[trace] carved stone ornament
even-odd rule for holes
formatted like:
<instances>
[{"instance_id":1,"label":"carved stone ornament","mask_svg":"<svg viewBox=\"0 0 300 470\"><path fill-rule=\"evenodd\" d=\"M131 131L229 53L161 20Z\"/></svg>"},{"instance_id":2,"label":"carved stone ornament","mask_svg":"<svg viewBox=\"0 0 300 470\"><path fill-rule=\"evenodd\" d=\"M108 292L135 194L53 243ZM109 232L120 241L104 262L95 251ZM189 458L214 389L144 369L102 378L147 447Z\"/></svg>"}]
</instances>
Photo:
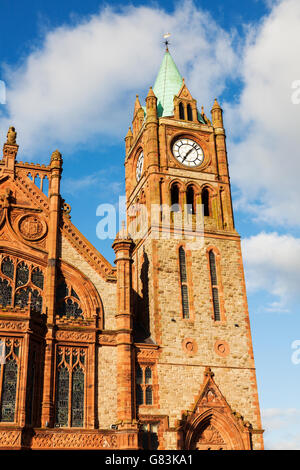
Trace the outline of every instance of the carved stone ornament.
<instances>
[{"instance_id":1,"label":"carved stone ornament","mask_svg":"<svg viewBox=\"0 0 300 470\"><path fill-rule=\"evenodd\" d=\"M57 150L56 150L52 153L51 158L51 162L54 161L60 161L62 160L62 156L60 152Z\"/></svg>"},{"instance_id":2,"label":"carved stone ornament","mask_svg":"<svg viewBox=\"0 0 300 470\"><path fill-rule=\"evenodd\" d=\"M32 448L55 448L84 449L89 448L96 449L101 448L106 449L117 448L118 443L116 435L104 435L97 432L86 433L64 432L55 433L44 431L39 431L35 433L32 443Z\"/></svg>"},{"instance_id":3,"label":"carved stone ornament","mask_svg":"<svg viewBox=\"0 0 300 470\"><path fill-rule=\"evenodd\" d=\"M211 425L208 426L208 427L204 429L199 438L196 444L196 448L199 448L200 445L224 445L225 443L222 437L218 431Z\"/></svg>"},{"instance_id":4,"label":"carved stone ornament","mask_svg":"<svg viewBox=\"0 0 300 470\"><path fill-rule=\"evenodd\" d=\"M34 241L41 239L45 235L47 230L47 226L46 222L39 217L35 215L26 215L21 217L18 223L18 228L23 238L27 240Z\"/></svg>"},{"instance_id":5,"label":"carved stone ornament","mask_svg":"<svg viewBox=\"0 0 300 470\"><path fill-rule=\"evenodd\" d=\"M16 138L17 134L14 127L12 126L11 126L8 131L7 135L7 139L6 143L10 145L16 145Z\"/></svg>"},{"instance_id":6,"label":"carved stone ornament","mask_svg":"<svg viewBox=\"0 0 300 470\"><path fill-rule=\"evenodd\" d=\"M230 349L229 345L226 341L222 340L219 340L215 343L214 348L215 351L219 356L224 357L228 356L230 353Z\"/></svg>"}]
</instances>

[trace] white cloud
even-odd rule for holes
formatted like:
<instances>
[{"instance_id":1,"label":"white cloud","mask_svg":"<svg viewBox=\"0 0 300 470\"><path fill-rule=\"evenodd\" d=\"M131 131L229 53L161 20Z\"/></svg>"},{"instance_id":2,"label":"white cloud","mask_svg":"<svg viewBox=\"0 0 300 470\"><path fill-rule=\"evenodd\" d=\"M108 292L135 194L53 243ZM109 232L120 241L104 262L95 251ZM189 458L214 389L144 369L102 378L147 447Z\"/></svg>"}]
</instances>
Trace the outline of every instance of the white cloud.
<instances>
[{"instance_id":1,"label":"white cloud","mask_svg":"<svg viewBox=\"0 0 300 470\"><path fill-rule=\"evenodd\" d=\"M292 408L284 409L273 408L262 410L262 416L263 428L265 429L264 438L266 450L300 450L300 430L299 426L300 410Z\"/></svg>"},{"instance_id":2,"label":"white cloud","mask_svg":"<svg viewBox=\"0 0 300 470\"><path fill-rule=\"evenodd\" d=\"M267 309L274 311L289 311L292 305L293 311L299 309L300 301L300 293L299 289L300 281L300 239L292 237L291 235L279 235L276 233L261 233L242 241L243 252L245 264L245 270L247 282L247 287L249 292L267 291L274 297L274 301Z\"/></svg>"},{"instance_id":3,"label":"white cloud","mask_svg":"<svg viewBox=\"0 0 300 470\"><path fill-rule=\"evenodd\" d=\"M80 195L82 191L92 189L94 191L104 192L106 196L110 197L113 195L120 195L123 189L123 184L119 181L113 181L108 179L108 176L110 176L110 172L99 171L94 173L76 178L66 178L62 180L62 190L63 194L69 194L73 196Z\"/></svg>"},{"instance_id":4,"label":"white cloud","mask_svg":"<svg viewBox=\"0 0 300 470\"><path fill-rule=\"evenodd\" d=\"M108 143L110 139L119 139L126 134L133 109L136 91L141 90L147 93L149 86L153 85L163 56L163 35L167 30L175 33L171 40L174 59L191 88L201 99L200 103L212 105L215 93L222 93L227 78L235 73L235 57L231 45L231 37L215 24L212 18L189 1L184 1L171 15L156 7L125 7L121 12L108 8L74 25L65 25L46 33L42 45L35 50L18 66L8 69L6 74L8 118L0 117L0 128L4 134L9 125L15 125L22 155L41 158L41 153L59 147L62 152L79 144L94 145L98 138L105 136L104 142Z\"/></svg>"},{"instance_id":5,"label":"white cloud","mask_svg":"<svg viewBox=\"0 0 300 470\"><path fill-rule=\"evenodd\" d=\"M275 225L283 224L300 225L300 213L298 206L300 201L299 188L300 160L299 156L300 138L299 126L300 118L300 105L292 104L292 85L295 80L300 80L300 63L297 57L300 46L300 0L282 0L280 3L276 2L273 9L260 25L253 27L250 31L241 66L241 71L244 87L238 105L234 106L227 106L227 122L230 132L234 132L234 137L239 139L239 144L229 143L232 181L237 184L241 192L240 207L252 212L259 219Z\"/></svg>"}]
</instances>

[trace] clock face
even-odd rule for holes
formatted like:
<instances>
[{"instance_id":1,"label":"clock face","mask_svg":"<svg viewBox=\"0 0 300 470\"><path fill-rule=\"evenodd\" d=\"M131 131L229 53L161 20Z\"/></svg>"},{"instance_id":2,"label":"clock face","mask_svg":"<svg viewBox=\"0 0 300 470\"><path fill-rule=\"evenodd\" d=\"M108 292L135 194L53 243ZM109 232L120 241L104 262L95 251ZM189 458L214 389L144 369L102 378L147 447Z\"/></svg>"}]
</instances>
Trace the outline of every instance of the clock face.
<instances>
[{"instance_id":1,"label":"clock face","mask_svg":"<svg viewBox=\"0 0 300 470\"><path fill-rule=\"evenodd\" d=\"M186 138L183 138L176 141L173 145L173 153L176 159L182 164L186 166L191 168L199 166L203 162L204 156L202 148L194 141Z\"/></svg>"},{"instance_id":2,"label":"clock face","mask_svg":"<svg viewBox=\"0 0 300 470\"><path fill-rule=\"evenodd\" d=\"M139 156L137 161L136 172L136 177L137 181L139 181L142 175L143 170L143 166L144 158L143 152L141 152Z\"/></svg>"}]
</instances>

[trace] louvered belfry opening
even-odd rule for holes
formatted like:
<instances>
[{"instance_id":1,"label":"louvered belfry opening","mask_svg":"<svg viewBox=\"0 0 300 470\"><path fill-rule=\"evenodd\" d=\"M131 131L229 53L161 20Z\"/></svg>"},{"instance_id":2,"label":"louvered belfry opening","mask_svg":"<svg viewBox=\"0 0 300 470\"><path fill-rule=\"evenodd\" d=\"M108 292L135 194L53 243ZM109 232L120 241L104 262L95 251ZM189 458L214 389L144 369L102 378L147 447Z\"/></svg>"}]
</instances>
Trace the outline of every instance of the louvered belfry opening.
<instances>
[{"instance_id":1,"label":"louvered belfry opening","mask_svg":"<svg viewBox=\"0 0 300 470\"><path fill-rule=\"evenodd\" d=\"M211 278L212 295L214 312L214 317L215 321L220 321L221 319L220 313L219 292L218 280L217 276L216 261L215 253L211 250L209 253L210 274Z\"/></svg>"},{"instance_id":2,"label":"louvered belfry opening","mask_svg":"<svg viewBox=\"0 0 300 470\"><path fill-rule=\"evenodd\" d=\"M187 279L186 262L186 258L185 251L183 247L179 247L179 252L180 274L181 286L182 309L183 318L187 319L190 315L189 314L189 303L188 290Z\"/></svg>"}]
</instances>

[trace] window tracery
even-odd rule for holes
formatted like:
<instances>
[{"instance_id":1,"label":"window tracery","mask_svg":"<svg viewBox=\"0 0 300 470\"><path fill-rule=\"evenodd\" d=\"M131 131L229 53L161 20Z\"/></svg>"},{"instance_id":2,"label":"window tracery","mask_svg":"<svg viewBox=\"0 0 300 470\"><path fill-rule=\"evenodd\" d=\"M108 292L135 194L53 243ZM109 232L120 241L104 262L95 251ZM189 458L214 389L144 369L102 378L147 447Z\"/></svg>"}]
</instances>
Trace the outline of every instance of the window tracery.
<instances>
[{"instance_id":1,"label":"window tracery","mask_svg":"<svg viewBox=\"0 0 300 470\"><path fill-rule=\"evenodd\" d=\"M14 422L15 420L16 401L19 363L20 340L16 338L2 338L5 342L5 360L4 364L0 364L0 422Z\"/></svg>"},{"instance_id":2,"label":"window tracery","mask_svg":"<svg viewBox=\"0 0 300 470\"><path fill-rule=\"evenodd\" d=\"M80 318L84 318L83 312L80 299L78 295L73 287L65 278L61 277L58 283L57 290L57 312L60 317L64 317L77 319Z\"/></svg>"},{"instance_id":3,"label":"window tracery","mask_svg":"<svg viewBox=\"0 0 300 470\"><path fill-rule=\"evenodd\" d=\"M18 306L24 309L31 301L31 305L37 312L42 313L44 278L43 270L39 267L34 265L27 261L21 260L16 257L3 255L1 261L0 284L0 305L5 306Z\"/></svg>"},{"instance_id":4,"label":"window tracery","mask_svg":"<svg viewBox=\"0 0 300 470\"><path fill-rule=\"evenodd\" d=\"M85 376L86 350L83 348L64 347L59 347L57 354L57 369L56 392L56 425L60 427L84 427L84 411L85 389Z\"/></svg>"},{"instance_id":5,"label":"window tracery","mask_svg":"<svg viewBox=\"0 0 300 470\"><path fill-rule=\"evenodd\" d=\"M153 405L153 389L152 384L153 372L151 366L140 366L139 363L136 367L136 402L137 406L142 405Z\"/></svg>"}]
</instances>

